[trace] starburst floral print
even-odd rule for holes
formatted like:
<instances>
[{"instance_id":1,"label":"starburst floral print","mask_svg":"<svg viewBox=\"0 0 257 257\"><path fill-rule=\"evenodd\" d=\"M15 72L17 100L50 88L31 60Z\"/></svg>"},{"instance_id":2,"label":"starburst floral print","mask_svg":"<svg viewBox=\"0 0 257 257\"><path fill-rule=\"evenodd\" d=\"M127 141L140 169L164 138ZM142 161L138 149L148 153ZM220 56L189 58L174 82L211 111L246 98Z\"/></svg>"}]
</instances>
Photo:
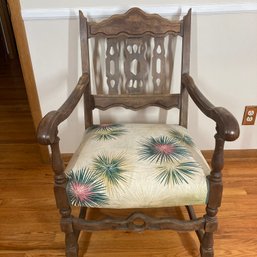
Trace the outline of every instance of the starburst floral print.
<instances>
[{"instance_id":1,"label":"starburst floral print","mask_svg":"<svg viewBox=\"0 0 257 257\"><path fill-rule=\"evenodd\" d=\"M139 150L140 160L148 160L151 162L159 163L160 164L164 162L174 162L184 157L188 156L188 152L186 148L180 145L173 139L166 136L161 136L156 138L152 137L148 138L144 141L140 142L140 146Z\"/></svg>"},{"instance_id":2,"label":"starburst floral print","mask_svg":"<svg viewBox=\"0 0 257 257\"><path fill-rule=\"evenodd\" d=\"M127 171L126 162L125 164L125 159L122 155L112 156L108 156L104 154L99 154L93 161L93 168L98 175L105 181L106 181L107 187L108 189L112 189L115 187L119 187L122 185L126 184L127 180L127 178L125 174Z\"/></svg>"},{"instance_id":3,"label":"starburst floral print","mask_svg":"<svg viewBox=\"0 0 257 257\"><path fill-rule=\"evenodd\" d=\"M97 207L108 204L108 198L105 192L105 187L97 175L88 169L86 168L81 168L80 170L76 171L71 170L69 174L67 174L68 181L67 186L67 191L68 197L72 205L78 206Z\"/></svg>"},{"instance_id":4,"label":"starburst floral print","mask_svg":"<svg viewBox=\"0 0 257 257\"><path fill-rule=\"evenodd\" d=\"M93 131L95 135L94 137L97 141L101 141L117 139L120 136L127 132L126 129L124 129L123 125L119 124L101 124L99 125L94 125L88 129L90 130L88 131Z\"/></svg>"},{"instance_id":5,"label":"starburst floral print","mask_svg":"<svg viewBox=\"0 0 257 257\"><path fill-rule=\"evenodd\" d=\"M67 178L67 192L69 201L71 205L99 208L135 208L158 207L184 205L204 204L208 198L209 187L207 177L210 173L210 169L204 159L200 151L189 136L188 131L179 125L153 124L103 124L93 126L87 129L84 140L66 170Z\"/></svg>"},{"instance_id":6,"label":"starburst floral print","mask_svg":"<svg viewBox=\"0 0 257 257\"><path fill-rule=\"evenodd\" d=\"M172 138L180 143L185 144L183 145L191 146L191 147L195 146L195 145L191 137L190 136L179 131L174 129L173 129L169 131L169 134Z\"/></svg>"},{"instance_id":7,"label":"starburst floral print","mask_svg":"<svg viewBox=\"0 0 257 257\"><path fill-rule=\"evenodd\" d=\"M198 163L194 162L178 162L176 163L170 164L162 166L159 166L156 172L157 172L156 180L161 183L165 185L178 185L184 183L189 184L189 180L191 179L194 174L198 172L200 167Z\"/></svg>"}]
</instances>

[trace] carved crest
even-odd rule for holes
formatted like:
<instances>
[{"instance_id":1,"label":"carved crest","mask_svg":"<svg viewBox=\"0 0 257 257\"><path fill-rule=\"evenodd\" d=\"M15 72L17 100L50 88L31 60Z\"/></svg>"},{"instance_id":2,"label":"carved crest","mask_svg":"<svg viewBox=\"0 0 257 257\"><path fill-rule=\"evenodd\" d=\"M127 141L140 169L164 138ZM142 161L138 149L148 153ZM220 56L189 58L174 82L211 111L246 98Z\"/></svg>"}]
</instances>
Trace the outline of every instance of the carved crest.
<instances>
[{"instance_id":1,"label":"carved crest","mask_svg":"<svg viewBox=\"0 0 257 257\"><path fill-rule=\"evenodd\" d=\"M148 14L138 8L133 8L124 14L114 15L107 19L99 23L93 22L89 23L89 35L90 37L98 35L103 36L110 37L114 37L119 35L130 36L134 37L146 35L158 35L175 34L179 34L181 29L181 23L178 21L171 21L162 17L157 14Z\"/></svg>"}]
</instances>

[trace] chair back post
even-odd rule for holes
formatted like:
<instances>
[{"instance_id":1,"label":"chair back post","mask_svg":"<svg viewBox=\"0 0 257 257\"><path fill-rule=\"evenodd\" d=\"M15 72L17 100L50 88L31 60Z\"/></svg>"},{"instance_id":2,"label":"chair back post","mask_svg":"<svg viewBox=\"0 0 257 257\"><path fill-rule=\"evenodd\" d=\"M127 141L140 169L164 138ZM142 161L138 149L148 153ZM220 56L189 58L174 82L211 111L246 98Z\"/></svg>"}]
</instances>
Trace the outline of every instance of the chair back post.
<instances>
[{"instance_id":1,"label":"chair back post","mask_svg":"<svg viewBox=\"0 0 257 257\"><path fill-rule=\"evenodd\" d=\"M187 14L183 19L183 26L182 35L183 39L182 48L182 60L181 75L185 73L189 73L190 69L190 49L191 29L191 16L192 10L190 9ZM187 128L188 116L188 94L187 90L183 84L181 82L180 101L180 113L179 124L184 127Z\"/></svg>"},{"instance_id":2,"label":"chair back post","mask_svg":"<svg viewBox=\"0 0 257 257\"><path fill-rule=\"evenodd\" d=\"M89 85L90 83L90 79L89 60L88 39L88 24L87 19L80 10L79 12L80 30L80 35L81 53L82 67L82 71L83 75L85 73L89 75ZM85 129L93 125L93 119L92 114L93 106L91 94L91 86L90 86L85 90L84 97L84 117Z\"/></svg>"}]
</instances>

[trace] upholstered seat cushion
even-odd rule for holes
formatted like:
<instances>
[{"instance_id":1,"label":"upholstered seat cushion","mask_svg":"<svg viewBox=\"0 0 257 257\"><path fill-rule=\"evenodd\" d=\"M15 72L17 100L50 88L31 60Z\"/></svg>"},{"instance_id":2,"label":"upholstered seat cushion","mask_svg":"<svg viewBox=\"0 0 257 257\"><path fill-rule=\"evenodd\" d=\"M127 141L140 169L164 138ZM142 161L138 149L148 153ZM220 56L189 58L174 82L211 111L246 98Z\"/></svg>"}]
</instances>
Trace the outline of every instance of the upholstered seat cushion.
<instances>
[{"instance_id":1,"label":"upholstered seat cushion","mask_svg":"<svg viewBox=\"0 0 257 257\"><path fill-rule=\"evenodd\" d=\"M206 177L210 171L208 165L185 128L175 125L153 124L104 124L93 126L87 129L84 136L83 141L71 160L65 171L68 179L67 188L67 193L71 204L77 206L82 206L108 208L133 208L156 207L163 207L200 204L204 204L208 196L208 183Z\"/></svg>"}]
</instances>

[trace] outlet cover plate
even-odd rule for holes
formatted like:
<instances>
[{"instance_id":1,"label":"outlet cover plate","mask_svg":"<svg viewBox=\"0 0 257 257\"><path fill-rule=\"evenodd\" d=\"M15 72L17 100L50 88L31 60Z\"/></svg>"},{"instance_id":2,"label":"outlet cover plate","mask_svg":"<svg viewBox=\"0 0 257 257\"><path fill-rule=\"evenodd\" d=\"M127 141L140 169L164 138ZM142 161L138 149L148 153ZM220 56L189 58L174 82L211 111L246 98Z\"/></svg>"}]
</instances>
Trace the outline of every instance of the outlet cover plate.
<instances>
[{"instance_id":1,"label":"outlet cover plate","mask_svg":"<svg viewBox=\"0 0 257 257\"><path fill-rule=\"evenodd\" d=\"M245 109L243 118L242 125L254 125L256 117L257 110L257 106L246 106Z\"/></svg>"}]
</instances>

